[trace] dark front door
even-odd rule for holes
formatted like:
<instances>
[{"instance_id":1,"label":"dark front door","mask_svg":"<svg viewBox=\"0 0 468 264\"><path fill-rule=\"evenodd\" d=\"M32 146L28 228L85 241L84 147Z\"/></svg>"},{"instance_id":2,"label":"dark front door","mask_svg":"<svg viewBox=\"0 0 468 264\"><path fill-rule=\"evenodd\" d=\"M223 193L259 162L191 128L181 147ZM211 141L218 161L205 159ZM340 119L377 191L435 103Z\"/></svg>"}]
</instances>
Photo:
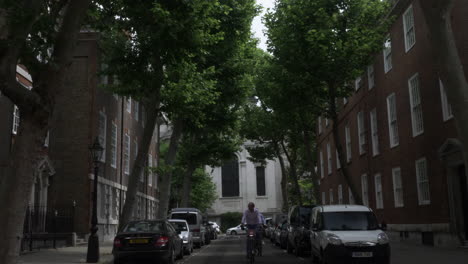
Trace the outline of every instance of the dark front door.
<instances>
[{"instance_id":1,"label":"dark front door","mask_svg":"<svg viewBox=\"0 0 468 264\"><path fill-rule=\"evenodd\" d=\"M467 177L465 171L465 167L464 165L459 167L460 185L461 191L461 195L463 211L464 222L465 240L468 240L468 198L467 181Z\"/></svg>"}]
</instances>

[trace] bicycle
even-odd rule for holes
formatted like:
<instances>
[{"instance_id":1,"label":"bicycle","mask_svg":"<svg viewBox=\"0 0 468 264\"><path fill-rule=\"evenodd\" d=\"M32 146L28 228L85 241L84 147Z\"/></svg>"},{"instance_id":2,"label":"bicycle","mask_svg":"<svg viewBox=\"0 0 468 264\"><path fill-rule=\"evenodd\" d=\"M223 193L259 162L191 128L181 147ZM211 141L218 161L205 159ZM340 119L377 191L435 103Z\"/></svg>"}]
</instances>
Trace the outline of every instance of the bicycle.
<instances>
[{"instance_id":1,"label":"bicycle","mask_svg":"<svg viewBox=\"0 0 468 264\"><path fill-rule=\"evenodd\" d=\"M247 242L247 246L248 258L250 263L254 263L255 261L255 257L258 253L258 248L257 244L256 231L255 229L249 229L248 231Z\"/></svg>"}]
</instances>

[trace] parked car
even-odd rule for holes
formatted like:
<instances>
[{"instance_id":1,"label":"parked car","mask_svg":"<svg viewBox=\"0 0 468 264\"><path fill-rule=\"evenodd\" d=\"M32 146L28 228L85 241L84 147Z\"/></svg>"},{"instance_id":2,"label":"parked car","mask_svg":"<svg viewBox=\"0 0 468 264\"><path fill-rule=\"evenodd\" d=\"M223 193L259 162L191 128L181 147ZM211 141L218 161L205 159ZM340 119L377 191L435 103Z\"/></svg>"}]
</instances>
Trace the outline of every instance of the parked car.
<instances>
[{"instance_id":1,"label":"parked car","mask_svg":"<svg viewBox=\"0 0 468 264\"><path fill-rule=\"evenodd\" d=\"M238 226L227 229L226 234L233 235L235 235L246 234L246 229L242 230L240 223Z\"/></svg>"},{"instance_id":2,"label":"parked car","mask_svg":"<svg viewBox=\"0 0 468 264\"><path fill-rule=\"evenodd\" d=\"M312 232L310 237L313 263L355 263L357 260L360 263L367 263L390 264L390 250L389 239L385 232L384 224L379 225L376 217L371 209L365 206L357 205L322 205L314 208L312 212Z\"/></svg>"},{"instance_id":3,"label":"parked car","mask_svg":"<svg viewBox=\"0 0 468 264\"><path fill-rule=\"evenodd\" d=\"M210 239L212 240L216 240L217 238L218 232L216 228L217 224L213 222L208 222L207 225L209 227L210 231ZM218 227L219 229L219 226Z\"/></svg>"},{"instance_id":4,"label":"parked car","mask_svg":"<svg viewBox=\"0 0 468 264\"><path fill-rule=\"evenodd\" d=\"M265 222L266 226L265 231L265 236L266 238L270 238L275 227L273 224L272 219L273 218L265 218Z\"/></svg>"},{"instance_id":5,"label":"parked car","mask_svg":"<svg viewBox=\"0 0 468 264\"><path fill-rule=\"evenodd\" d=\"M282 224L279 236L278 238L277 236L277 240L279 244L281 249L285 249L287 248L287 244L289 229L289 224L286 222Z\"/></svg>"},{"instance_id":6,"label":"parked car","mask_svg":"<svg viewBox=\"0 0 468 264\"><path fill-rule=\"evenodd\" d=\"M272 235L270 239L272 243L276 245L276 246L280 246L279 237L280 237L282 225L277 225L272 233Z\"/></svg>"},{"instance_id":7,"label":"parked car","mask_svg":"<svg viewBox=\"0 0 468 264\"><path fill-rule=\"evenodd\" d=\"M215 222L213 222L209 221L208 223L212 225L215 230L217 234L220 234L221 233L220 226Z\"/></svg>"},{"instance_id":8,"label":"parked car","mask_svg":"<svg viewBox=\"0 0 468 264\"><path fill-rule=\"evenodd\" d=\"M166 220L142 220L129 222L115 237L113 247L112 253L114 257L114 263L119 264L129 260L152 259L151 260L163 261L165 263L174 263L175 259L183 258L183 243L173 226Z\"/></svg>"},{"instance_id":9,"label":"parked car","mask_svg":"<svg viewBox=\"0 0 468 264\"><path fill-rule=\"evenodd\" d=\"M186 220L176 219L170 219L169 222L173 225L175 229L178 233L183 242L184 252L185 254L190 255L193 251L193 242L192 233Z\"/></svg>"},{"instance_id":10,"label":"parked car","mask_svg":"<svg viewBox=\"0 0 468 264\"><path fill-rule=\"evenodd\" d=\"M293 206L290 210L288 217L289 228L287 246L287 253L294 253L298 256L302 256L305 252L310 252L310 223L312 208L315 206Z\"/></svg>"},{"instance_id":11,"label":"parked car","mask_svg":"<svg viewBox=\"0 0 468 264\"><path fill-rule=\"evenodd\" d=\"M176 208L171 210L168 219L182 219L187 221L190 229L192 233L193 239L194 244L198 247L205 245L205 237L206 237L205 233L206 231L203 218L201 211L195 208Z\"/></svg>"},{"instance_id":12,"label":"parked car","mask_svg":"<svg viewBox=\"0 0 468 264\"><path fill-rule=\"evenodd\" d=\"M205 229L205 244L210 244L211 242L214 231L211 225L210 225L206 222L204 223Z\"/></svg>"}]
</instances>

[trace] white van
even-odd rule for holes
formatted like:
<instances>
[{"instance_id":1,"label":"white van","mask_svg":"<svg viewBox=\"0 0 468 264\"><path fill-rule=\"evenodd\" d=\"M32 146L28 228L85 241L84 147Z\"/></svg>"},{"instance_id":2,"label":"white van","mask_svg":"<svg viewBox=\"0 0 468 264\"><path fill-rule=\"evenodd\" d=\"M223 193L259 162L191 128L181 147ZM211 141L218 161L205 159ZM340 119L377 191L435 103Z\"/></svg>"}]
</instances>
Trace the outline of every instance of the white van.
<instances>
[{"instance_id":1,"label":"white van","mask_svg":"<svg viewBox=\"0 0 468 264\"><path fill-rule=\"evenodd\" d=\"M389 239L383 229L378 224L376 217L371 209L365 206L357 205L322 205L314 208L311 215L312 231L310 235L312 259L312 263L325 263L329 264L338 263L363 263L390 264L390 250Z\"/></svg>"},{"instance_id":2,"label":"white van","mask_svg":"<svg viewBox=\"0 0 468 264\"><path fill-rule=\"evenodd\" d=\"M205 225L205 221L203 217L202 213L199 209L193 208L176 208L171 210L169 214L168 219L179 219L186 220L189 225L190 231L192 232L192 236L193 242L196 246L200 247L205 245L205 231L206 233Z\"/></svg>"}]
</instances>

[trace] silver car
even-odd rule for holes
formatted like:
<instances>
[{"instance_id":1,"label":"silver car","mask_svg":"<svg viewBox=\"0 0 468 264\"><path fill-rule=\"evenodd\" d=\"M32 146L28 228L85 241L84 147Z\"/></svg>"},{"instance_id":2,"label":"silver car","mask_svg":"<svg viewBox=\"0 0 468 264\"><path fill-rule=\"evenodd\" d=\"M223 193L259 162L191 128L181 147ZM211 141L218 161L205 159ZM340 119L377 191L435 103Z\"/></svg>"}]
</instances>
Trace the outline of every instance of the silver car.
<instances>
[{"instance_id":1,"label":"silver car","mask_svg":"<svg viewBox=\"0 0 468 264\"><path fill-rule=\"evenodd\" d=\"M227 229L226 234L232 235L245 234L246 234L246 229L242 230L240 223L238 226Z\"/></svg>"},{"instance_id":2,"label":"silver car","mask_svg":"<svg viewBox=\"0 0 468 264\"><path fill-rule=\"evenodd\" d=\"M193 252L193 237L188 224L186 220L176 219L169 219L168 221L172 224L178 233L183 242L183 248L184 254L189 255Z\"/></svg>"}]
</instances>

